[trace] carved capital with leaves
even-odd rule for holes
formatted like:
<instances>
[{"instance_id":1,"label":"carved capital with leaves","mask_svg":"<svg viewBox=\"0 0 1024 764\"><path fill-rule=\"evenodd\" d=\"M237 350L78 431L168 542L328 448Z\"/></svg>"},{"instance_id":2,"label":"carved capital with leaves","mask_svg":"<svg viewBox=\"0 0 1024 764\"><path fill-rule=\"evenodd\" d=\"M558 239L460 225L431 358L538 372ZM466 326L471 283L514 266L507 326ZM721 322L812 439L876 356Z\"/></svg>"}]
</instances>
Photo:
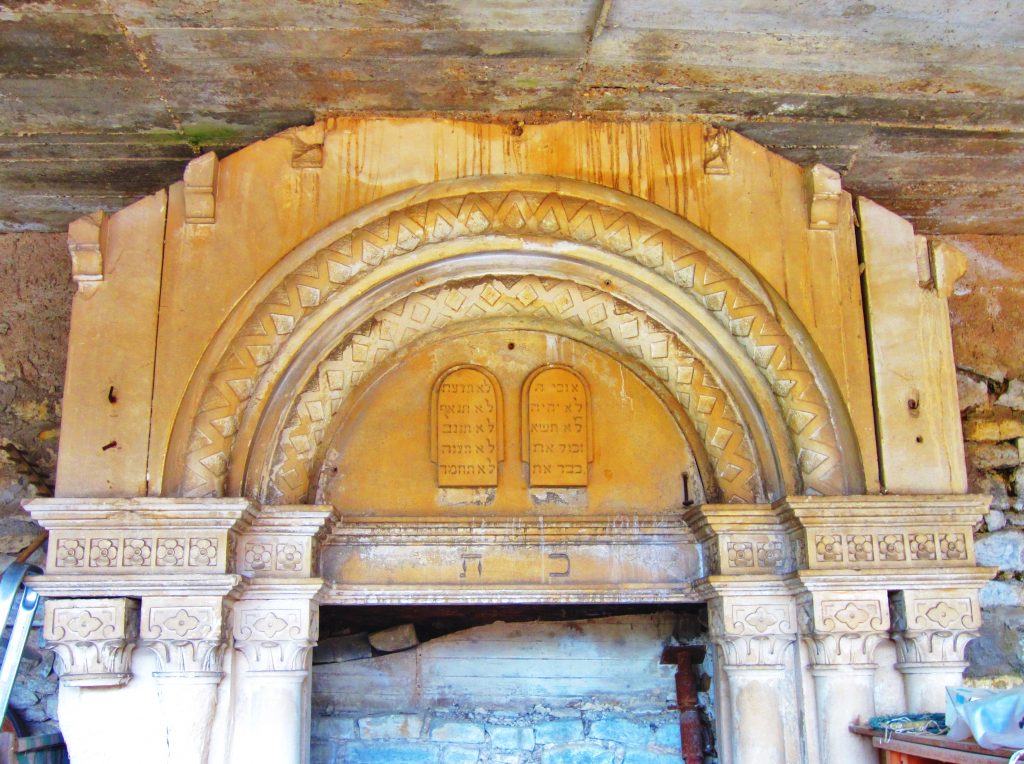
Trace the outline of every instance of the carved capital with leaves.
<instances>
[{"instance_id":1,"label":"carved capital with leaves","mask_svg":"<svg viewBox=\"0 0 1024 764\"><path fill-rule=\"evenodd\" d=\"M45 602L43 636L48 646L58 657L61 682L66 685L95 687L125 685L131 678L130 663L138 632L138 601L125 598L109 599L89 599L49 600Z\"/></svg>"},{"instance_id":2,"label":"carved capital with leaves","mask_svg":"<svg viewBox=\"0 0 1024 764\"><path fill-rule=\"evenodd\" d=\"M891 604L894 617L893 636L897 646L898 666L902 670L939 665L963 666L965 645L976 635L981 622L977 588L967 589L909 590L897 592L892 597Z\"/></svg>"},{"instance_id":3,"label":"carved capital with leaves","mask_svg":"<svg viewBox=\"0 0 1024 764\"><path fill-rule=\"evenodd\" d=\"M216 596L173 597L156 596L143 598L140 632L140 645L155 652L160 665L159 674L178 677L220 675L222 658L225 647L224 628L223 597Z\"/></svg>"}]
</instances>

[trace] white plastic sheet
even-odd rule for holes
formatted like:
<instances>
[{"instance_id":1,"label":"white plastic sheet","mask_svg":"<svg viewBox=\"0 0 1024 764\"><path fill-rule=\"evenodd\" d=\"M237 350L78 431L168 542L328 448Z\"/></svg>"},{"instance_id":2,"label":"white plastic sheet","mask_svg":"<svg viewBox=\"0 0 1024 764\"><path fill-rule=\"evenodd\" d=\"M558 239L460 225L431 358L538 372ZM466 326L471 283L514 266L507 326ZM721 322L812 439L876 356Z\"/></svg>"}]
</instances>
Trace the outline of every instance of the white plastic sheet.
<instances>
[{"instance_id":1,"label":"white plastic sheet","mask_svg":"<svg viewBox=\"0 0 1024 764\"><path fill-rule=\"evenodd\" d=\"M946 723L949 729L948 737L953 740L963 740L972 736L981 747L990 749L1000 747L1019 749L1024 747L1024 686L1000 691L983 688L947 687Z\"/></svg>"}]
</instances>

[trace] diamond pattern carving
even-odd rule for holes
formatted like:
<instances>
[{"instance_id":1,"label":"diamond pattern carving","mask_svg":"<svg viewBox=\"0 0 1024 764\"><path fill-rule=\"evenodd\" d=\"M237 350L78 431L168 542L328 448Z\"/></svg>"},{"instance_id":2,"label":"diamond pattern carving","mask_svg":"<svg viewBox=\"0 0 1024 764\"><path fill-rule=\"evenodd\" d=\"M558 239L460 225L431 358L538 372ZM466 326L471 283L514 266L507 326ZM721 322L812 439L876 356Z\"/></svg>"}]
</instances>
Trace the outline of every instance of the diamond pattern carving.
<instances>
[{"instance_id":1,"label":"diamond pattern carving","mask_svg":"<svg viewBox=\"0 0 1024 764\"><path fill-rule=\"evenodd\" d=\"M223 494L228 461L238 421L260 375L290 333L342 286L348 285L387 259L409 253L424 245L480 235L538 236L583 242L642 264L695 297L732 335L764 373L790 425L807 492L829 495L844 493L836 435L824 397L798 346L778 322L774 310L733 276L715 265L712 255L677 234L610 203L539 191L496 191L428 200L394 212L348 233L322 249L284 279L261 304L222 357L200 399L186 451L182 493L187 496L207 496Z\"/></svg>"},{"instance_id":2,"label":"diamond pattern carving","mask_svg":"<svg viewBox=\"0 0 1024 764\"><path fill-rule=\"evenodd\" d=\"M608 340L651 367L658 361L656 372L687 411L702 436L724 497L736 501L753 501L759 480L746 433L718 381L679 339L637 311L606 294L572 283L528 276L518 279L498 279L454 285L412 296L384 310L321 363L313 382L298 398L280 438L271 471L269 499L276 502L302 501L309 489L310 471L329 422L316 414L323 409L335 413L354 386L370 372L376 363L405 343L434 330L488 315L529 315L543 317L557 315ZM367 352L355 352L356 347L367 347ZM531 295L527 304L523 300L523 294ZM685 366L687 374L676 372ZM450 299L455 292L461 299Z\"/></svg>"}]
</instances>

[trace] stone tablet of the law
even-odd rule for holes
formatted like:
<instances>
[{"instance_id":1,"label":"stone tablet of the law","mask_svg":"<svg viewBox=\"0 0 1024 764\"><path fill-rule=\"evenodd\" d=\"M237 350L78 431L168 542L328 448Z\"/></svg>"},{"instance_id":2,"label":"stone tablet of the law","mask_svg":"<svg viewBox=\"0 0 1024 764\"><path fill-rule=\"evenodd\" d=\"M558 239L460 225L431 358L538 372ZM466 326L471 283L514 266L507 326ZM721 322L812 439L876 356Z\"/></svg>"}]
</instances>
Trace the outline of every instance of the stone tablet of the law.
<instances>
[{"instance_id":1,"label":"stone tablet of the law","mask_svg":"<svg viewBox=\"0 0 1024 764\"><path fill-rule=\"evenodd\" d=\"M590 430L588 393L584 382L578 374L564 367L548 367L535 372L525 383L525 408L526 436L522 439L526 450L523 459L529 463L530 485L536 487L580 487L588 485L588 466L590 458Z\"/></svg>"},{"instance_id":2,"label":"stone tablet of the law","mask_svg":"<svg viewBox=\"0 0 1024 764\"><path fill-rule=\"evenodd\" d=\"M438 487L494 487L498 481L498 463L501 457L501 441L500 408L496 384L489 374L478 368L459 367L444 373L436 385L433 398L434 460L438 468Z\"/></svg>"}]
</instances>

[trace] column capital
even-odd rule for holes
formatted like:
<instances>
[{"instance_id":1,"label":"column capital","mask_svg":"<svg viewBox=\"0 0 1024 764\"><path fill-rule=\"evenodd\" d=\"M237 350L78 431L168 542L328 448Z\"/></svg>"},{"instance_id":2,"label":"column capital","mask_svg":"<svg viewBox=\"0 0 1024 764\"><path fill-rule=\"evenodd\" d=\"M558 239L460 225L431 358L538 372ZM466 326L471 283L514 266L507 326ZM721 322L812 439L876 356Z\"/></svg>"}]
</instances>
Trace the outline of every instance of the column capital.
<instances>
[{"instance_id":1,"label":"column capital","mask_svg":"<svg viewBox=\"0 0 1024 764\"><path fill-rule=\"evenodd\" d=\"M126 598L47 600L44 604L43 638L59 659L61 681L64 685L90 687L114 687L126 684L131 678L131 658L139 628L138 601Z\"/></svg>"},{"instance_id":2,"label":"column capital","mask_svg":"<svg viewBox=\"0 0 1024 764\"><path fill-rule=\"evenodd\" d=\"M967 642L977 635L981 622L978 587L923 590L903 590L892 595L891 602L894 618L893 635L897 648L897 668L905 673L931 670L936 667L965 668L964 652Z\"/></svg>"},{"instance_id":3,"label":"column capital","mask_svg":"<svg viewBox=\"0 0 1024 764\"><path fill-rule=\"evenodd\" d=\"M710 631L712 640L721 647L727 669L779 669L783 667L786 649L797 639L797 615L793 595L780 586L778 578L772 577L759 586L748 581L733 583L720 580L708 584L713 593L708 600ZM757 594L753 592L764 591L764 587L777 589L773 594Z\"/></svg>"},{"instance_id":4,"label":"column capital","mask_svg":"<svg viewBox=\"0 0 1024 764\"><path fill-rule=\"evenodd\" d=\"M317 597L323 586L322 579L310 579L300 582L290 579L271 581L257 580L233 606L232 627L235 648L243 654L251 672L303 672L307 671L308 657L318 638L318 608Z\"/></svg>"},{"instance_id":5,"label":"column capital","mask_svg":"<svg viewBox=\"0 0 1024 764\"><path fill-rule=\"evenodd\" d=\"M808 647L813 670L828 670L833 667L874 669L873 654L880 641L887 637L890 623L888 594L885 589L847 588L838 582L823 581L811 575L800 577L805 590L797 596L800 619L801 638Z\"/></svg>"},{"instance_id":6,"label":"column capital","mask_svg":"<svg viewBox=\"0 0 1024 764\"><path fill-rule=\"evenodd\" d=\"M140 646L150 649L156 654L160 667L156 675L161 678L205 680L218 680L222 675L221 661L226 644L224 637L224 596L154 596L143 598L140 631Z\"/></svg>"}]
</instances>

